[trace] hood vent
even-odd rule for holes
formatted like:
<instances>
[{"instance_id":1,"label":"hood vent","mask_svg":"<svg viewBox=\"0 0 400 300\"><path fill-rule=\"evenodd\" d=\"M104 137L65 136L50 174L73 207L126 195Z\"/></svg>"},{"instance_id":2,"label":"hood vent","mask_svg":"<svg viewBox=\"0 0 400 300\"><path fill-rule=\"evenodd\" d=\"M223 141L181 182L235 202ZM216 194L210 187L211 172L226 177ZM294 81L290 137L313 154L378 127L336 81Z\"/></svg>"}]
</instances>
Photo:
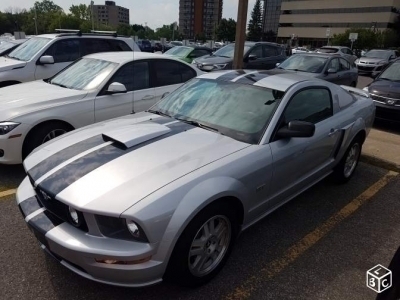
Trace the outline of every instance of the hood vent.
<instances>
[{"instance_id":1,"label":"hood vent","mask_svg":"<svg viewBox=\"0 0 400 300\"><path fill-rule=\"evenodd\" d=\"M124 148L127 149L163 135L168 133L172 130L164 125L154 124L142 124L138 125L131 125L122 127L107 131L103 133L103 139L106 141L110 141L115 142Z\"/></svg>"}]
</instances>

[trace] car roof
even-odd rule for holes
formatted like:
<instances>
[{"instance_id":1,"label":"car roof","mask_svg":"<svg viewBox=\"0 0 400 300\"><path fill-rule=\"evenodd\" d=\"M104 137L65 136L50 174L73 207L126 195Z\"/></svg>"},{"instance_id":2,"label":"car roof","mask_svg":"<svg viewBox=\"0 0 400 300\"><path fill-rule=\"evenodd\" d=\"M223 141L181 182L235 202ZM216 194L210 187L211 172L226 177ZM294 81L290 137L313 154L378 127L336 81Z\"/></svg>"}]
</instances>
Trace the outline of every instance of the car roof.
<instances>
[{"instance_id":1,"label":"car roof","mask_svg":"<svg viewBox=\"0 0 400 300\"><path fill-rule=\"evenodd\" d=\"M308 76L290 72L290 73L284 70L276 69L272 69L270 70L262 70L258 71L252 70L238 70L220 71L212 72L201 75L197 77L201 79L206 79L244 84L251 85L277 90L284 92L288 90L293 84L304 81L312 81L319 82L322 80L311 78Z\"/></svg>"},{"instance_id":2,"label":"car roof","mask_svg":"<svg viewBox=\"0 0 400 300\"><path fill-rule=\"evenodd\" d=\"M181 62L181 61L172 57L160 54L150 53L146 52L128 51L123 51L119 52L106 52L96 53L85 56L85 58L91 58L105 60L116 63L120 64L124 64L131 61L135 60L144 59L167 59L176 60Z\"/></svg>"},{"instance_id":3,"label":"car roof","mask_svg":"<svg viewBox=\"0 0 400 300\"><path fill-rule=\"evenodd\" d=\"M329 58L338 57L342 57L339 55L334 54L336 53L318 53L314 52L316 53L299 53L295 55L298 56L313 56Z\"/></svg>"}]
</instances>

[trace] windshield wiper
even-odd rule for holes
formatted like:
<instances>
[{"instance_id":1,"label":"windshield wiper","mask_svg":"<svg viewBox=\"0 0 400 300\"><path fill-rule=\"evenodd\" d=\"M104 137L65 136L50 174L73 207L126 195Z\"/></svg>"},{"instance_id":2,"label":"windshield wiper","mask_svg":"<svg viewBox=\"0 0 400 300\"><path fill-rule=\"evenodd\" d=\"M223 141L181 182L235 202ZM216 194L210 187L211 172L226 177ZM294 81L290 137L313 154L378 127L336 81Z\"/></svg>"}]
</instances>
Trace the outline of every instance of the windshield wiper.
<instances>
[{"instance_id":1,"label":"windshield wiper","mask_svg":"<svg viewBox=\"0 0 400 300\"><path fill-rule=\"evenodd\" d=\"M19 60L17 61L22 61L22 60L13 56L5 55L5 57L12 59Z\"/></svg>"},{"instance_id":2,"label":"windshield wiper","mask_svg":"<svg viewBox=\"0 0 400 300\"><path fill-rule=\"evenodd\" d=\"M70 88L66 86L61 84L55 83L50 81L49 83L53 85L54 85L64 88Z\"/></svg>"},{"instance_id":3,"label":"windshield wiper","mask_svg":"<svg viewBox=\"0 0 400 300\"><path fill-rule=\"evenodd\" d=\"M153 113L159 115L172 118L173 117L168 114L157 110L147 110L147 112Z\"/></svg>"},{"instance_id":4,"label":"windshield wiper","mask_svg":"<svg viewBox=\"0 0 400 300\"><path fill-rule=\"evenodd\" d=\"M191 125L208 130L216 132L219 132L219 130L210 126L203 124L197 121L189 120L181 118L175 118L175 119Z\"/></svg>"},{"instance_id":5,"label":"windshield wiper","mask_svg":"<svg viewBox=\"0 0 400 300\"><path fill-rule=\"evenodd\" d=\"M298 72L308 72L303 70L297 69L287 69L285 70L290 70Z\"/></svg>"}]
</instances>

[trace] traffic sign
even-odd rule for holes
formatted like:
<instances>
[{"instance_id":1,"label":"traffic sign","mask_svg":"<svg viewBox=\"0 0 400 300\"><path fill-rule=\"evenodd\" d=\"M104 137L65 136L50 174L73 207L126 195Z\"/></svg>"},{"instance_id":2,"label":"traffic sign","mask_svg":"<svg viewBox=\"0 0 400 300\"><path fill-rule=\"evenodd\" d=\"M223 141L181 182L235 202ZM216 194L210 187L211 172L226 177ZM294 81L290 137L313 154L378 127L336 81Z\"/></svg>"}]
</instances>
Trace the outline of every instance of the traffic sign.
<instances>
[{"instance_id":1,"label":"traffic sign","mask_svg":"<svg viewBox=\"0 0 400 300\"><path fill-rule=\"evenodd\" d=\"M330 37L330 28L327 28L326 31L326 37Z\"/></svg>"},{"instance_id":2,"label":"traffic sign","mask_svg":"<svg viewBox=\"0 0 400 300\"><path fill-rule=\"evenodd\" d=\"M358 33L350 33L349 36L349 41L350 39L353 43L356 39L357 41L358 35Z\"/></svg>"}]
</instances>

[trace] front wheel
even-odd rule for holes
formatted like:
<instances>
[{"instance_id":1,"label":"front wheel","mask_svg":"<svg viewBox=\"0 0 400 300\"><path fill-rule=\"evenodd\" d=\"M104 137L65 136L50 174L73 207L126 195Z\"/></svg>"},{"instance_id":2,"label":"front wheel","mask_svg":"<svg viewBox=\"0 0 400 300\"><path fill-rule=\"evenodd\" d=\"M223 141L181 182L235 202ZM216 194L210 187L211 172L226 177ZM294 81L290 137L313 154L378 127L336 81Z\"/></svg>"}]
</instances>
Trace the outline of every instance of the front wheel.
<instances>
[{"instance_id":1,"label":"front wheel","mask_svg":"<svg viewBox=\"0 0 400 300\"><path fill-rule=\"evenodd\" d=\"M224 265L232 249L238 230L236 219L235 211L229 208L226 202L212 204L201 211L188 225L179 238L171 256L165 276L165 279L186 286L193 287L201 285L207 282L217 275Z\"/></svg>"},{"instance_id":2,"label":"front wheel","mask_svg":"<svg viewBox=\"0 0 400 300\"><path fill-rule=\"evenodd\" d=\"M362 147L362 143L361 138L356 137L351 143L348 148L346 152L341 160L334 170L334 176L336 180L340 183L345 183L350 180L354 173L358 164L361 153Z\"/></svg>"}]
</instances>

